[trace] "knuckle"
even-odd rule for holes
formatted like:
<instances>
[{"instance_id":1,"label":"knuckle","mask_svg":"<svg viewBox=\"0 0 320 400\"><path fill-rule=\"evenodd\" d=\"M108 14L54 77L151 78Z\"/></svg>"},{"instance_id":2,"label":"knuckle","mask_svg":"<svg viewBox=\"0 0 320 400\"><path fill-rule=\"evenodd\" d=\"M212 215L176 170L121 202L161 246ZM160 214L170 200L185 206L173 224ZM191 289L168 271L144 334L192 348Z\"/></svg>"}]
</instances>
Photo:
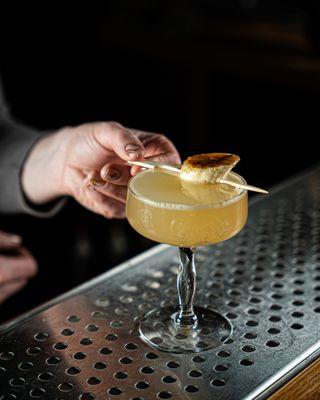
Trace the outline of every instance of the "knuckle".
<instances>
[{"instance_id":1,"label":"knuckle","mask_svg":"<svg viewBox=\"0 0 320 400\"><path fill-rule=\"evenodd\" d=\"M114 131L123 131L124 127L119 123L115 121L110 121L105 123L107 126L109 130Z\"/></svg>"}]
</instances>

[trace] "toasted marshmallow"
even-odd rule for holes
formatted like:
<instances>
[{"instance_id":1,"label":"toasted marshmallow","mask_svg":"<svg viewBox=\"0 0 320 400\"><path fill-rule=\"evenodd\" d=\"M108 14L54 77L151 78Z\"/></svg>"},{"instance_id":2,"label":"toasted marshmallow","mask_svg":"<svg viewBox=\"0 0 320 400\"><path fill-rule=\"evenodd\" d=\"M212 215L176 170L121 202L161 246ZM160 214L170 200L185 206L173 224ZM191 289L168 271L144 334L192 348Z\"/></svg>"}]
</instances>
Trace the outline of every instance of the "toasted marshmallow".
<instances>
[{"instance_id":1,"label":"toasted marshmallow","mask_svg":"<svg viewBox=\"0 0 320 400\"><path fill-rule=\"evenodd\" d=\"M239 156L227 153L209 153L205 154L201 154L189 157L184 161L181 168L180 177L181 179L197 183L216 183L219 178L225 178L231 170L237 163L240 159Z\"/></svg>"}]
</instances>

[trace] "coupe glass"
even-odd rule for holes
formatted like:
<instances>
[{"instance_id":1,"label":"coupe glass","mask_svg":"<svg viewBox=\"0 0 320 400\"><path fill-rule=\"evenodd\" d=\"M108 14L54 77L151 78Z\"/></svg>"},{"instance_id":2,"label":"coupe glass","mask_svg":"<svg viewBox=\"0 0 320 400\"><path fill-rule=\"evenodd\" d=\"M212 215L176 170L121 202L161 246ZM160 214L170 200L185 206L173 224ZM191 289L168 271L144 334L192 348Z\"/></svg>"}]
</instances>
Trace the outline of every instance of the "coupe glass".
<instances>
[{"instance_id":1,"label":"coupe glass","mask_svg":"<svg viewBox=\"0 0 320 400\"><path fill-rule=\"evenodd\" d=\"M139 329L142 339L152 347L164 351L176 353L200 352L218 346L229 337L232 332L232 325L227 318L212 309L193 304L196 287L196 270L194 262L194 255L196 247L221 242L234 236L242 229L246 222L248 206L247 191L224 186L219 189L219 194L223 199L216 198L215 202L210 201L210 186L203 187L198 184L184 183L178 178L160 172L145 170L136 175L129 181L126 212L128 221L135 230L147 238L162 243L178 246L180 259L180 267L177 279L178 307L165 307L153 310L144 315L139 324ZM232 172L227 178L246 184L242 177ZM227 200L223 194L223 190L229 194ZM175 198L175 192L180 195ZM186 197L187 202L183 201Z\"/></svg>"}]
</instances>

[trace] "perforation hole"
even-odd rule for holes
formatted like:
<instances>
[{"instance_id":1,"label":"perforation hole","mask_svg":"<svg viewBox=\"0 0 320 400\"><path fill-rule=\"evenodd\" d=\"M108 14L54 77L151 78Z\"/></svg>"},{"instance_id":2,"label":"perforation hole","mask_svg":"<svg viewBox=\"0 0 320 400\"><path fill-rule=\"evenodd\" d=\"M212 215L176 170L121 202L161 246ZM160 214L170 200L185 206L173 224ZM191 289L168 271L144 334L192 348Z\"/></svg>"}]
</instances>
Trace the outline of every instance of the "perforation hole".
<instances>
[{"instance_id":1,"label":"perforation hole","mask_svg":"<svg viewBox=\"0 0 320 400\"><path fill-rule=\"evenodd\" d=\"M26 351L27 354L31 356L35 356L41 353L42 351L42 349L38 346L33 346L29 347Z\"/></svg>"},{"instance_id":2,"label":"perforation hole","mask_svg":"<svg viewBox=\"0 0 320 400\"><path fill-rule=\"evenodd\" d=\"M38 379L44 381L48 381L54 377L54 375L52 373L48 372L43 372L38 375Z\"/></svg>"},{"instance_id":3,"label":"perforation hole","mask_svg":"<svg viewBox=\"0 0 320 400\"><path fill-rule=\"evenodd\" d=\"M40 398L44 396L46 392L45 389L41 388L33 388L35 389L31 389L29 393L31 397L36 398Z\"/></svg>"},{"instance_id":4,"label":"perforation hole","mask_svg":"<svg viewBox=\"0 0 320 400\"><path fill-rule=\"evenodd\" d=\"M277 347L281 344L280 343L279 341L271 340L266 342L266 346L271 347Z\"/></svg>"},{"instance_id":5,"label":"perforation hole","mask_svg":"<svg viewBox=\"0 0 320 400\"><path fill-rule=\"evenodd\" d=\"M85 392L87 393L82 393L79 398L79 400L93 400L95 399L95 395L93 393Z\"/></svg>"},{"instance_id":6,"label":"perforation hole","mask_svg":"<svg viewBox=\"0 0 320 400\"><path fill-rule=\"evenodd\" d=\"M280 311L283 307L280 305L276 304L272 304L270 307L270 310L276 311Z\"/></svg>"},{"instance_id":7,"label":"perforation hole","mask_svg":"<svg viewBox=\"0 0 320 400\"><path fill-rule=\"evenodd\" d=\"M67 328L65 330L64 328L61 332L62 335L65 336L70 336L74 334L74 330Z\"/></svg>"},{"instance_id":8,"label":"perforation hole","mask_svg":"<svg viewBox=\"0 0 320 400\"><path fill-rule=\"evenodd\" d=\"M199 391L199 388L197 386L193 385L188 385L185 387L185 391L189 393L194 393Z\"/></svg>"},{"instance_id":9,"label":"perforation hole","mask_svg":"<svg viewBox=\"0 0 320 400\"><path fill-rule=\"evenodd\" d=\"M113 328L119 328L123 326L124 325L123 321L117 320L112 321L110 322L110 326ZM115 334L114 336L116 336Z\"/></svg>"},{"instance_id":10,"label":"perforation hole","mask_svg":"<svg viewBox=\"0 0 320 400\"><path fill-rule=\"evenodd\" d=\"M253 361L249 359L242 359L240 362L241 365L244 366L250 366L254 364L254 361Z\"/></svg>"},{"instance_id":11,"label":"perforation hole","mask_svg":"<svg viewBox=\"0 0 320 400\"><path fill-rule=\"evenodd\" d=\"M250 327L253 327L258 326L259 322L254 320L250 320L246 322L246 325Z\"/></svg>"},{"instance_id":12,"label":"perforation hole","mask_svg":"<svg viewBox=\"0 0 320 400\"><path fill-rule=\"evenodd\" d=\"M77 367L71 367L67 369L66 372L67 374L73 376L71 375L76 375L80 373L81 371L81 369Z\"/></svg>"},{"instance_id":13,"label":"perforation hole","mask_svg":"<svg viewBox=\"0 0 320 400\"><path fill-rule=\"evenodd\" d=\"M100 349L99 352L101 355L108 355L112 353L113 352L112 349L105 347L104 347Z\"/></svg>"},{"instance_id":14,"label":"perforation hole","mask_svg":"<svg viewBox=\"0 0 320 400\"><path fill-rule=\"evenodd\" d=\"M218 352L217 355L217 356L221 358L225 358L230 357L231 353L228 351L222 350Z\"/></svg>"},{"instance_id":15,"label":"perforation hole","mask_svg":"<svg viewBox=\"0 0 320 400\"><path fill-rule=\"evenodd\" d=\"M138 348L138 346L134 343L127 343L125 346L126 349L129 350L134 350Z\"/></svg>"},{"instance_id":16,"label":"perforation hole","mask_svg":"<svg viewBox=\"0 0 320 400\"><path fill-rule=\"evenodd\" d=\"M117 396L122 394L122 389L117 387L113 387L109 389L108 392L110 395Z\"/></svg>"},{"instance_id":17,"label":"perforation hole","mask_svg":"<svg viewBox=\"0 0 320 400\"><path fill-rule=\"evenodd\" d=\"M94 324L90 324L86 326L85 329L89 332L95 332L99 330L99 327L96 325Z\"/></svg>"},{"instance_id":18,"label":"perforation hole","mask_svg":"<svg viewBox=\"0 0 320 400\"><path fill-rule=\"evenodd\" d=\"M271 316L270 318L269 316L269 321L272 322L276 323L281 321L281 317L279 316Z\"/></svg>"},{"instance_id":19,"label":"perforation hole","mask_svg":"<svg viewBox=\"0 0 320 400\"><path fill-rule=\"evenodd\" d=\"M222 372L228 370L228 366L223 364L218 364L220 365L216 365L214 368L214 370L218 372Z\"/></svg>"},{"instance_id":20,"label":"perforation hole","mask_svg":"<svg viewBox=\"0 0 320 400\"><path fill-rule=\"evenodd\" d=\"M87 383L90 385L97 385L101 383L101 379L97 377L91 377L87 379Z\"/></svg>"},{"instance_id":21,"label":"perforation hole","mask_svg":"<svg viewBox=\"0 0 320 400\"><path fill-rule=\"evenodd\" d=\"M239 306L239 303L238 303L234 301L230 301L226 303L228 304L227 305L230 307L235 308Z\"/></svg>"},{"instance_id":22,"label":"perforation hole","mask_svg":"<svg viewBox=\"0 0 320 400\"><path fill-rule=\"evenodd\" d=\"M196 356L192 358L193 362L197 363L201 363L205 361L206 360L205 357L201 356Z\"/></svg>"},{"instance_id":23,"label":"perforation hole","mask_svg":"<svg viewBox=\"0 0 320 400\"><path fill-rule=\"evenodd\" d=\"M168 368L173 369L180 367L180 363L175 361L171 361L166 364Z\"/></svg>"},{"instance_id":24,"label":"perforation hole","mask_svg":"<svg viewBox=\"0 0 320 400\"><path fill-rule=\"evenodd\" d=\"M114 341L118 339L118 336L115 334L110 334L106 335L105 339L108 341Z\"/></svg>"},{"instance_id":25,"label":"perforation hole","mask_svg":"<svg viewBox=\"0 0 320 400\"><path fill-rule=\"evenodd\" d=\"M243 336L247 339L253 339L257 338L257 334L252 332L249 332L247 333Z\"/></svg>"},{"instance_id":26,"label":"perforation hole","mask_svg":"<svg viewBox=\"0 0 320 400\"><path fill-rule=\"evenodd\" d=\"M251 315L256 315L260 313L260 310L251 308L252 309L250 309L246 312Z\"/></svg>"},{"instance_id":27,"label":"perforation hole","mask_svg":"<svg viewBox=\"0 0 320 400\"><path fill-rule=\"evenodd\" d=\"M86 354L82 352L78 352L74 354L73 357L74 359L78 360L82 360L86 358Z\"/></svg>"},{"instance_id":28,"label":"perforation hole","mask_svg":"<svg viewBox=\"0 0 320 400\"><path fill-rule=\"evenodd\" d=\"M70 322L75 323L80 321L82 319L78 316L76 315L72 315L70 316L66 319Z\"/></svg>"},{"instance_id":29,"label":"perforation hole","mask_svg":"<svg viewBox=\"0 0 320 400\"><path fill-rule=\"evenodd\" d=\"M295 300L297 301L293 301L292 304L293 306L300 307L304 305L305 303L302 301Z\"/></svg>"},{"instance_id":30,"label":"perforation hole","mask_svg":"<svg viewBox=\"0 0 320 400\"><path fill-rule=\"evenodd\" d=\"M94 370L95 369L101 370L106 368L107 366L105 363L101 362L96 362L93 366Z\"/></svg>"},{"instance_id":31,"label":"perforation hole","mask_svg":"<svg viewBox=\"0 0 320 400\"><path fill-rule=\"evenodd\" d=\"M280 329L276 328L271 328L267 330L267 333L274 335L272 334L279 334L281 332Z\"/></svg>"},{"instance_id":32,"label":"perforation hole","mask_svg":"<svg viewBox=\"0 0 320 400\"><path fill-rule=\"evenodd\" d=\"M83 338L82 340L81 338L80 344L86 346L91 345L93 342L94 341L90 338Z\"/></svg>"},{"instance_id":33,"label":"perforation hole","mask_svg":"<svg viewBox=\"0 0 320 400\"><path fill-rule=\"evenodd\" d=\"M168 375L164 377L163 376L162 381L165 383L172 383L176 382L177 378L171 375Z\"/></svg>"},{"instance_id":34,"label":"perforation hole","mask_svg":"<svg viewBox=\"0 0 320 400\"><path fill-rule=\"evenodd\" d=\"M64 382L60 384L59 383L58 389L63 392L67 392L71 391L74 387L75 385L73 383L69 382Z\"/></svg>"},{"instance_id":35,"label":"perforation hole","mask_svg":"<svg viewBox=\"0 0 320 400\"><path fill-rule=\"evenodd\" d=\"M11 393L7 394L6 394L1 397L1 400L16 400L17 398L15 394Z\"/></svg>"},{"instance_id":36,"label":"perforation hole","mask_svg":"<svg viewBox=\"0 0 320 400\"><path fill-rule=\"evenodd\" d=\"M105 317L105 313L102 311L95 311L91 313L92 318L99 319L101 319Z\"/></svg>"},{"instance_id":37,"label":"perforation hole","mask_svg":"<svg viewBox=\"0 0 320 400\"><path fill-rule=\"evenodd\" d=\"M299 330L304 328L304 325L303 325L299 323L293 323L290 327L295 330Z\"/></svg>"},{"instance_id":38,"label":"perforation hole","mask_svg":"<svg viewBox=\"0 0 320 400\"><path fill-rule=\"evenodd\" d=\"M162 391L158 393L157 396L158 398L163 399L168 399L172 397L172 394L170 392L166 391Z\"/></svg>"},{"instance_id":39,"label":"perforation hole","mask_svg":"<svg viewBox=\"0 0 320 400\"><path fill-rule=\"evenodd\" d=\"M213 379L215 380L211 381L211 385L217 387L221 387L225 385L225 381L222 379Z\"/></svg>"},{"instance_id":40,"label":"perforation hole","mask_svg":"<svg viewBox=\"0 0 320 400\"><path fill-rule=\"evenodd\" d=\"M189 375L190 377L197 378L202 376L202 373L199 371L195 370L191 370L190 372L189 370Z\"/></svg>"},{"instance_id":41,"label":"perforation hole","mask_svg":"<svg viewBox=\"0 0 320 400\"><path fill-rule=\"evenodd\" d=\"M45 341L49 338L49 334L45 332L39 332L34 335L34 339L38 341Z\"/></svg>"},{"instance_id":42,"label":"perforation hole","mask_svg":"<svg viewBox=\"0 0 320 400\"><path fill-rule=\"evenodd\" d=\"M130 358L128 357L123 357L118 361L122 364L126 364L124 365L128 364L130 364L134 361Z\"/></svg>"},{"instance_id":43,"label":"perforation hole","mask_svg":"<svg viewBox=\"0 0 320 400\"><path fill-rule=\"evenodd\" d=\"M247 352L253 352L255 351L255 347L250 345L246 345L242 347L242 351Z\"/></svg>"},{"instance_id":44,"label":"perforation hole","mask_svg":"<svg viewBox=\"0 0 320 400\"><path fill-rule=\"evenodd\" d=\"M139 381L141 382L137 382L135 385L136 388L142 390L148 389L147 388L151 385L148 382L144 381Z\"/></svg>"},{"instance_id":45,"label":"perforation hole","mask_svg":"<svg viewBox=\"0 0 320 400\"><path fill-rule=\"evenodd\" d=\"M145 356L147 359L157 359L159 357L156 353L150 352L148 353L146 353Z\"/></svg>"},{"instance_id":46,"label":"perforation hole","mask_svg":"<svg viewBox=\"0 0 320 400\"><path fill-rule=\"evenodd\" d=\"M203 349L204 349L208 347L208 343L204 341L199 341L196 343L196 347Z\"/></svg>"},{"instance_id":47,"label":"perforation hole","mask_svg":"<svg viewBox=\"0 0 320 400\"><path fill-rule=\"evenodd\" d=\"M114 376L117 379L122 380L127 378L128 376L128 374L127 373L122 371L119 371L115 373Z\"/></svg>"},{"instance_id":48,"label":"perforation hole","mask_svg":"<svg viewBox=\"0 0 320 400\"><path fill-rule=\"evenodd\" d=\"M249 301L252 303L256 304L261 303L262 300L260 298L256 297L252 297L248 299L250 300Z\"/></svg>"},{"instance_id":49,"label":"perforation hole","mask_svg":"<svg viewBox=\"0 0 320 400\"><path fill-rule=\"evenodd\" d=\"M67 343L61 342L59 342L53 345L54 349L59 350L63 350L67 348L68 347Z\"/></svg>"},{"instance_id":50,"label":"perforation hole","mask_svg":"<svg viewBox=\"0 0 320 400\"><path fill-rule=\"evenodd\" d=\"M55 356L48 358L46 361L47 364L50 365L56 365L60 363L61 362L61 358L56 356Z\"/></svg>"},{"instance_id":51,"label":"perforation hole","mask_svg":"<svg viewBox=\"0 0 320 400\"><path fill-rule=\"evenodd\" d=\"M26 382L26 380L24 378L20 377L15 377L10 380L10 385L15 386L21 386L25 384Z\"/></svg>"},{"instance_id":52,"label":"perforation hole","mask_svg":"<svg viewBox=\"0 0 320 400\"><path fill-rule=\"evenodd\" d=\"M7 352L2 352L0 355L0 359L5 361L9 361L10 360L14 357L14 353L10 351L5 351Z\"/></svg>"},{"instance_id":53,"label":"perforation hole","mask_svg":"<svg viewBox=\"0 0 320 400\"><path fill-rule=\"evenodd\" d=\"M225 314L226 317L230 319L235 319L239 316L235 313L233 313L229 312Z\"/></svg>"},{"instance_id":54,"label":"perforation hole","mask_svg":"<svg viewBox=\"0 0 320 400\"><path fill-rule=\"evenodd\" d=\"M304 317L304 313L296 311L297 312L293 312L291 315L295 318L300 318Z\"/></svg>"},{"instance_id":55,"label":"perforation hole","mask_svg":"<svg viewBox=\"0 0 320 400\"><path fill-rule=\"evenodd\" d=\"M31 370L29 369L33 368L34 364L31 362L21 362L18 367L20 368L18 369L25 370Z\"/></svg>"},{"instance_id":56,"label":"perforation hole","mask_svg":"<svg viewBox=\"0 0 320 400\"><path fill-rule=\"evenodd\" d=\"M144 367L140 369L141 373L146 374L151 374L155 372L154 368L150 367Z\"/></svg>"}]
</instances>

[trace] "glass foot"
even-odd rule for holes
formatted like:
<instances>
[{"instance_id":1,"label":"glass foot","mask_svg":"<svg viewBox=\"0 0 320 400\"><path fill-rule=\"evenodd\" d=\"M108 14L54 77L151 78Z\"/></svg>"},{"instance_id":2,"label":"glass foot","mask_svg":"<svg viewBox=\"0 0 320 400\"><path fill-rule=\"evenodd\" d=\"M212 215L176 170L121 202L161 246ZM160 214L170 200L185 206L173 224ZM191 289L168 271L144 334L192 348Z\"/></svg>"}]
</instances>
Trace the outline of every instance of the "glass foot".
<instances>
[{"instance_id":1,"label":"glass foot","mask_svg":"<svg viewBox=\"0 0 320 400\"><path fill-rule=\"evenodd\" d=\"M191 353L205 351L212 348L218 347L222 343L228 339L232 332L232 326L228 319L215 311L202 307L195 306L194 310L198 320L197 324L193 327L179 327L175 322L175 317L178 310L171 307L163 308L151 311L144 316L140 323L139 328L141 338L152 347L164 351L174 353Z\"/></svg>"}]
</instances>

